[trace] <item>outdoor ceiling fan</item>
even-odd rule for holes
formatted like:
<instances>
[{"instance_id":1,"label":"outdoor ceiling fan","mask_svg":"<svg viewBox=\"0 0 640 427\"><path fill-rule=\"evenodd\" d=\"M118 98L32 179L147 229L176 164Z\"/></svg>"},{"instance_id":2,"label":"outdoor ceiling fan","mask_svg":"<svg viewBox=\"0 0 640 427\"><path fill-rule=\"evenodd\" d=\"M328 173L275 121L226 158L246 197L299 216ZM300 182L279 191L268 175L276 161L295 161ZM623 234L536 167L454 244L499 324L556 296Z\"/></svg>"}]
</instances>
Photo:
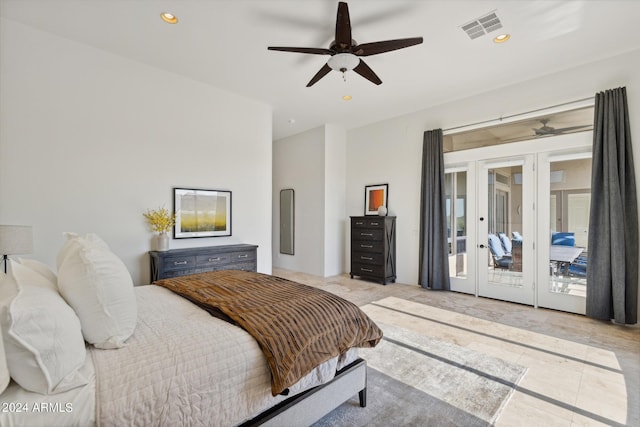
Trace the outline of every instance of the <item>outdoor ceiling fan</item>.
<instances>
[{"instance_id":1,"label":"outdoor ceiling fan","mask_svg":"<svg viewBox=\"0 0 640 427\"><path fill-rule=\"evenodd\" d=\"M343 76L346 72L352 70L377 85L382 84L381 80L374 72L360 57L369 56L405 48L422 43L424 38L419 37L382 41L362 44L358 45L356 41L352 39L350 17L347 3L339 1L336 22L335 39L328 48L290 47L268 47L269 50L331 56L327 62L308 83L307 87L312 86L332 70L343 72Z\"/></svg>"},{"instance_id":2,"label":"outdoor ceiling fan","mask_svg":"<svg viewBox=\"0 0 640 427\"><path fill-rule=\"evenodd\" d=\"M591 125L586 125L572 126L561 128L555 128L547 125L551 119L546 118L538 120L542 123L542 127L538 128L532 128L536 136L540 136L559 135L568 132L580 129L591 127Z\"/></svg>"}]
</instances>

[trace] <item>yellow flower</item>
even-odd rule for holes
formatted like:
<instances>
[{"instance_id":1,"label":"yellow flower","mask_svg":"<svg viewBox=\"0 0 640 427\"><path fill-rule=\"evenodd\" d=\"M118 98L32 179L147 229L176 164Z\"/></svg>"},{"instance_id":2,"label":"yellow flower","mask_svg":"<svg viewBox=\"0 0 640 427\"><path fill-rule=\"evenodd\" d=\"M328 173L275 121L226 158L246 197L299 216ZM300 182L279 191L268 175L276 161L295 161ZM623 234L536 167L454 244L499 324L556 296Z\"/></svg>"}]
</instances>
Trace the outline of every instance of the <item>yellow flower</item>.
<instances>
[{"instance_id":1,"label":"yellow flower","mask_svg":"<svg viewBox=\"0 0 640 427\"><path fill-rule=\"evenodd\" d=\"M169 232L175 223L175 214L171 214L168 209L162 207L152 210L148 209L146 213L143 213L143 215L147 221L151 230L160 233Z\"/></svg>"}]
</instances>

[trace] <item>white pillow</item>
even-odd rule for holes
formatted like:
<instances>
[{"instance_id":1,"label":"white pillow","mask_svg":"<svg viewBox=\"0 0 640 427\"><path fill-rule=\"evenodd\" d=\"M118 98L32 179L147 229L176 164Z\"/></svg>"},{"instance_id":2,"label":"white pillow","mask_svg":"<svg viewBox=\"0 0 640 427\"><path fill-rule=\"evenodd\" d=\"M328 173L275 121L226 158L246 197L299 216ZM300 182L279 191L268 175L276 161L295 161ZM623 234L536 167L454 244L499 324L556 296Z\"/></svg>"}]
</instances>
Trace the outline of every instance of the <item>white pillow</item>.
<instances>
[{"instance_id":1,"label":"white pillow","mask_svg":"<svg viewBox=\"0 0 640 427\"><path fill-rule=\"evenodd\" d=\"M104 241L94 234L89 234L83 237L72 233L65 233L68 239L58 255L58 288L62 296L75 311L80 319L84 339L98 348L110 349L123 347L135 328L137 320L137 308L132 279L124 263L112 252Z\"/></svg>"},{"instance_id":2,"label":"white pillow","mask_svg":"<svg viewBox=\"0 0 640 427\"><path fill-rule=\"evenodd\" d=\"M24 266L40 274L45 277L48 281L54 285L54 288L57 292L57 287L56 285L57 281L57 277L55 273L43 262L37 260L24 258L21 258L17 261Z\"/></svg>"},{"instance_id":3,"label":"white pillow","mask_svg":"<svg viewBox=\"0 0 640 427\"><path fill-rule=\"evenodd\" d=\"M17 295L4 308L1 321L7 364L11 376L23 389L44 394L53 394L63 392L87 384L87 379L77 371L84 364L86 356L85 344L80 329L80 322L72 308L68 306L55 289L55 285L51 283L43 276L16 262L10 262L11 271L1 285L17 290Z\"/></svg>"},{"instance_id":4,"label":"white pillow","mask_svg":"<svg viewBox=\"0 0 640 427\"><path fill-rule=\"evenodd\" d=\"M80 236L76 233L70 232L66 232L62 234L67 238L67 240L59 252L57 256L56 262L58 269L69 254L72 254L79 249L87 245L90 245L97 248L101 248L106 250L110 250L109 246L98 236L93 233L86 234L85 236Z\"/></svg>"},{"instance_id":5,"label":"white pillow","mask_svg":"<svg viewBox=\"0 0 640 427\"><path fill-rule=\"evenodd\" d=\"M2 394L8 385L10 381L10 376L6 362L6 358L4 350L3 340L1 335L0 336L0 394ZM3 287L4 283L5 274L0 270L0 289ZM1 328L0 326L0 335L1 334ZM0 318L2 315L0 312Z\"/></svg>"}]
</instances>

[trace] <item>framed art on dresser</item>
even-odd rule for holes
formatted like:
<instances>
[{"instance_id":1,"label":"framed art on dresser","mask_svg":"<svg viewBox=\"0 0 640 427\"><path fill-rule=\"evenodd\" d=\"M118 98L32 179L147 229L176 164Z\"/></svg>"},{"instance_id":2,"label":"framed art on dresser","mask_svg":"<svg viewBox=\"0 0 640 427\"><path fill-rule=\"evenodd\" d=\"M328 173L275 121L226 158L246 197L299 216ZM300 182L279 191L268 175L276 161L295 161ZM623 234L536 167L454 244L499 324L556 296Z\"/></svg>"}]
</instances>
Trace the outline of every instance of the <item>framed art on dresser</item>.
<instances>
[{"instance_id":1,"label":"framed art on dresser","mask_svg":"<svg viewBox=\"0 0 640 427\"><path fill-rule=\"evenodd\" d=\"M176 218L174 229L174 239L187 238L208 237L231 236L232 214L232 206L231 191L220 190L174 188L174 211Z\"/></svg>"},{"instance_id":2,"label":"framed art on dresser","mask_svg":"<svg viewBox=\"0 0 640 427\"><path fill-rule=\"evenodd\" d=\"M376 185L371 185L365 186L365 215L378 215L378 209L381 207L387 208L388 194L388 184L380 184Z\"/></svg>"}]
</instances>

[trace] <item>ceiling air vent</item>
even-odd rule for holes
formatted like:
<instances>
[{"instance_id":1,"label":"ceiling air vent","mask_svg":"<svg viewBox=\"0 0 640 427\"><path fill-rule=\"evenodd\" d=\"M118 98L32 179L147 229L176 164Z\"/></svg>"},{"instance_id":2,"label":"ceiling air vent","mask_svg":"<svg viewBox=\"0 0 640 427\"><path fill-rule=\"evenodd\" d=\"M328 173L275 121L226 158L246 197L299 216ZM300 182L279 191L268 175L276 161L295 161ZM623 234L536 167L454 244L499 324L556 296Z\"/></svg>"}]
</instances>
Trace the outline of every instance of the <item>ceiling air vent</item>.
<instances>
[{"instance_id":1,"label":"ceiling air vent","mask_svg":"<svg viewBox=\"0 0 640 427\"><path fill-rule=\"evenodd\" d=\"M465 32L471 39L475 39L483 35L496 30L502 27L502 23L497 15L494 11L466 24L461 27Z\"/></svg>"}]
</instances>

